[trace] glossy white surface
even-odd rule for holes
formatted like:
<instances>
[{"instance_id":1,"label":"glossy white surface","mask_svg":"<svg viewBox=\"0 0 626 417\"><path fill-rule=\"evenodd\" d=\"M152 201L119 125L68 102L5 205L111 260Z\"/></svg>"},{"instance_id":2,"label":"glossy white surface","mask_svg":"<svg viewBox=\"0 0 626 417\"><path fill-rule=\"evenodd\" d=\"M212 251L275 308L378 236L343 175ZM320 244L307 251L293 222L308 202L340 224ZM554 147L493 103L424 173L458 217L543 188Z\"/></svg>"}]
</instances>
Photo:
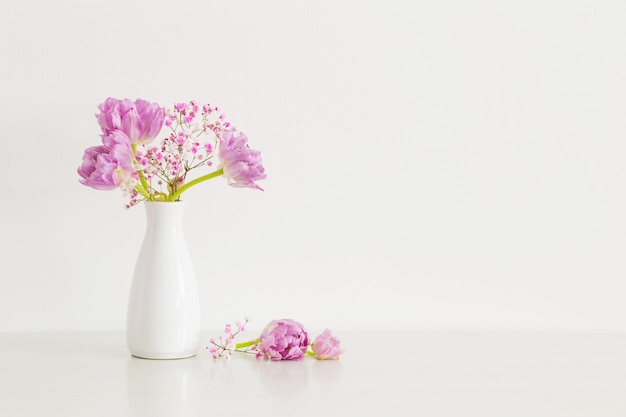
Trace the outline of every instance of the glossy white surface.
<instances>
[{"instance_id":1,"label":"glossy white surface","mask_svg":"<svg viewBox=\"0 0 626 417\"><path fill-rule=\"evenodd\" d=\"M199 349L200 316L198 291L195 273L183 232L184 203L152 203L144 203L147 221L144 239L136 263L129 297L127 319L127 345L132 354L141 358L162 359L172 359L193 356Z\"/></svg>"},{"instance_id":2,"label":"glossy white surface","mask_svg":"<svg viewBox=\"0 0 626 417\"><path fill-rule=\"evenodd\" d=\"M214 361L204 351L194 358L168 361L143 360L131 357L125 347L122 333L25 334L0 334L0 416L135 416L166 417L226 415L295 416L472 416L488 417L543 416L626 416L626 334L474 333L416 333L355 332L335 331L347 350L340 361L319 361L308 357L299 362L264 362L245 355L236 355L231 362Z\"/></svg>"}]
</instances>

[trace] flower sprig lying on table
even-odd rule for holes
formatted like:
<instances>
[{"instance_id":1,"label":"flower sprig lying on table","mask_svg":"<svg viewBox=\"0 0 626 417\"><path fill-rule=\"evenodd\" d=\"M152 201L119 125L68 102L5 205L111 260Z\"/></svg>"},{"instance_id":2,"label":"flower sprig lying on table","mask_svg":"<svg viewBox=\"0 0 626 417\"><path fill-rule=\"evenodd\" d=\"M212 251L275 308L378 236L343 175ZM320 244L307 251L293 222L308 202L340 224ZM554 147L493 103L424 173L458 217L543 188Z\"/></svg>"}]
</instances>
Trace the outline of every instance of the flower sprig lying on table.
<instances>
[{"instance_id":1,"label":"flower sprig lying on table","mask_svg":"<svg viewBox=\"0 0 626 417\"><path fill-rule=\"evenodd\" d=\"M253 354L259 359L263 358L275 361L286 360L301 360L306 354L321 360L338 359L344 351L341 347L339 339L333 336L331 330L326 329L310 343L308 333L300 323L291 319L272 320L264 329L258 338L240 343L235 343L235 337L244 331L250 319L246 318L243 323L239 322L235 323L235 328L227 323L224 330L225 336L221 336L216 340L212 338L205 348L214 359L221 358L229 361L234 352Z\"/></svg>"},{"instance_id":2,"label":"flower sprig lying on table","mask_svg":"<svg viewBox=\"0 0 626 417\"><path fill-rule=\"evenodd\" d=\"M224 176L231 186L261 189L255 182L266 178L260 152L249 148L247 136L229 123L218 107L207 104L202 105L194 101L187 103L176 103L171 109L165 109L157 104L140 99L134 100L109 98L99 106L100 112L96 116L102 131L102 145L85 149L82 165L78 169L81 183L99 190L111 190L119 187L129 199L128 208L143 200L169 202L179 201L181 194L194 185L219 176ZM188 178L189 172L202 167L212 167L213 171L193 179ZM160 133L163 126L167 127L168 133L158 146L149 145ZM213 167L213 158L217 154L220 163Z\"/></svg>"}]
</instances>

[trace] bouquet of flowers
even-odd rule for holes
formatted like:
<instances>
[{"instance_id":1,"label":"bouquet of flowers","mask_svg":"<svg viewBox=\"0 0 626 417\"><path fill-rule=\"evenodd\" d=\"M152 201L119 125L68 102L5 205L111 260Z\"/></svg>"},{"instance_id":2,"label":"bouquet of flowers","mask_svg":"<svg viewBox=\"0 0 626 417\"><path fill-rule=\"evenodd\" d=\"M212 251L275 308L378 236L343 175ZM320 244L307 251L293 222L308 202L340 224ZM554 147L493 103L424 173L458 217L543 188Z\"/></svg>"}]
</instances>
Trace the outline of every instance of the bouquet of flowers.
<instances>
[{"instance_id":1,"label":"bouquet of flowers","mask_svg":"<svg viewBox=\"0 0 626 417\"><path fill-rule=\"evenodd\" d=\"M141 99L134 100L109 98L97 107L101 110L96 116L102 131L102 145L90 147L85 150L82 164L78 169L81 183L99 190L111 190L119 187L128 199L127 209L142 201L153 201L170 202L179 201L181 194L193 186L215 177L224 176L230 186L245 187L262 190L255 182L267 178L259 151L250 149L247 136L228 122L219 107L195 102L179 103L168 109ZM191 179L188 173L198 168L208 168L210 172ZM158 146L151 144L164 127L168 130Z\"/></svg>"}]
</instances>

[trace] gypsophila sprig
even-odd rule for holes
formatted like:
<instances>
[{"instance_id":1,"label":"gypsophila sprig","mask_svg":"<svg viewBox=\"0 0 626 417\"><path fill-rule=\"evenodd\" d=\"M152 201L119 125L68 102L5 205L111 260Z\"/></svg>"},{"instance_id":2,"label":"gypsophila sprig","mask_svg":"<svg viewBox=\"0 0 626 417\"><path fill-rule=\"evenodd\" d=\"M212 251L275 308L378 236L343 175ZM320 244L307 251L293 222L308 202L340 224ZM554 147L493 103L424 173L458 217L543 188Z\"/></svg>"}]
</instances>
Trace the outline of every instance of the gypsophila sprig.
<instances>
[{"instance_id":1,"label":"gypsophila sprig","mask_svg":"<svg viewBox=\"0 0 626 417\"><path fill-rule=\"evenodd\" d=\"M235 332L230 324L225 324L224 335L216 339L211 338L205 348L214 359L220 359L230 360L234 352L253 354L259 359L267 359L272 361L291 360L301 360L306 354L321 360L337 360L344 352L338 338L333 336L330 330L326 329L309 344L308 332L300 323L292 319L273 320L267 324L258 338L236 344L234 338L245 329L245 325L250 321L247 317L243 324L237 322Z\"/></svg>"},{"instance_id":2,"label":"gypsophila sprig","mask_svg":"<svg viewBox=\"0 0 626 417\"><path fill-rule=\"evenodd\" d=\"M225 177L229 185L263 190L255 182L266 178L260 152L249 148L247 136L232 125L218 107L193 101L177 103L168 109L141 99L134 100L109 98L98 107L101 112L95 115L102 130L102 145L85 149L82 165L78 169L81 183L99 190L108 190L120 188L129 201L126 207L131 207L142 201L153 201L170 202L179 201L182 193L199 183L221 176ZM209 169L209 173L191 178L190 172L202 168ZM163 128L166 132L159 145L151 144Z\"/></svg>"},{"instance_id":3,"label":"gypsophila sprig","mask_svg":"<svg viewBox=\"0 0 626 417\"><path fill-rule=\"evenodd\" d=\"M209 340L209 344L204 347L214 359L221 358L229 361L234 351L256 354L256 343L251 343L246 345L242 344L236 345L234 341L235 337L240 333L244 331L246 326L250 319L246 317L243 322L235 322L235 331L229 322L224 326L224 336L219 336L217 340L212 338Z\"/></svg>"}]
</instances>

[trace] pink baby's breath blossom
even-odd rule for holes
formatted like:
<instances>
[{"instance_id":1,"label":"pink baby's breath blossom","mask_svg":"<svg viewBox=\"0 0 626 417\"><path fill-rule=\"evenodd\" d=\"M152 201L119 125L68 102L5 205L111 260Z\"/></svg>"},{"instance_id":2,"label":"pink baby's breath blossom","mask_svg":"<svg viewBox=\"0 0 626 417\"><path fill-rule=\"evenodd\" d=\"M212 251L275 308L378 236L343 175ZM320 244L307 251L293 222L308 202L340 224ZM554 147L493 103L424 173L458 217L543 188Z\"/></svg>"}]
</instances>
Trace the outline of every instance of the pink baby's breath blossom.
<instances>
[{"instance_id":1,"label":"pink baby's breath blossom","mask_svg":"<svg viewBox=\"0 0 626 417\"><path fill-rule=\"evenodd\" d=\"M207 348L209 352L212 356L213 358L217 358L218 356L217 348L215 347L207 347Z\"/></svg>"},{"instance_id":2,"label":"pink baby's breath blossom","mask_svg":"<svg viewBox=\"0 0 626 417\"><path fill-rule=\"evenodd\" d=\"M234 340L237 335L244 330L245 326L248 322L247 318L243 324L237 322L236 324L237 330L233 332L231 324L227 323L224 328L224 337L220 336L217 340L213 338L209 339L209 344L204 347L208 350L212 357L215 359L221 358L229 361L234 351L256 353L256 346L251 343L247 343L244 350L240 350L240 347L236 344Z\"/></svg>"},{"instance_id":3,"label":"pink baby's breath blossom","mask_svg":"<svg viewBox=\"0 0 626 417\"><path fill-rule=\"evenodd\" d=\"M334 359L339 359L340 355L344 352L341 348L339 339L333 336L331 330L325 329L323 333L316 337L311 344L311 348L316 357L321 360Z\"/></svg>"}]
</instances>

